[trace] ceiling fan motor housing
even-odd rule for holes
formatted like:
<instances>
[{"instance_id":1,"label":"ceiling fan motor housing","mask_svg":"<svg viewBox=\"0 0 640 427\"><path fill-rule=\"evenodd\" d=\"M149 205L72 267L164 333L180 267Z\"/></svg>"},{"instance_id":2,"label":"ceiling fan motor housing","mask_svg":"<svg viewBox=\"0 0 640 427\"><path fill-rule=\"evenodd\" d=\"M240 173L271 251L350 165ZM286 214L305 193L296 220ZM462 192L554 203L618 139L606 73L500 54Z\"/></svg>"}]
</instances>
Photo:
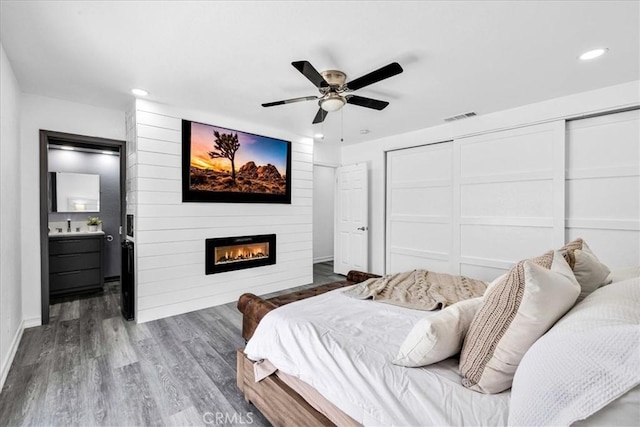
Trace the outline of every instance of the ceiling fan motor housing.
<instances>
[{"instance_id":1,"label":"ceiling fan motor housing","mask_svg":"<svg viewBox=\"0 0 640 427\"><path fill-rule=\"evenodd\" d=\"M346 74L338 70L327 70L320 73L321 75L329 85L329 88L324 88L320 89L323 94L323 96L319 103L320 108L328 112L336 111L346 104L346 99L339 94L343 91L346 78Z\"/></svg>"},{"instance_id":2,"label":"ceiling fan motor housing","mask_svg":"<svg viewBox=\"0 0 640 427\"><path fill-rule=\"evenodd\" d=\"M332 88L337 89L341 88L345 83L347 75L341 71L337 70L327 70L320 73L321 75Z\"/></svg>"}]
</instances>

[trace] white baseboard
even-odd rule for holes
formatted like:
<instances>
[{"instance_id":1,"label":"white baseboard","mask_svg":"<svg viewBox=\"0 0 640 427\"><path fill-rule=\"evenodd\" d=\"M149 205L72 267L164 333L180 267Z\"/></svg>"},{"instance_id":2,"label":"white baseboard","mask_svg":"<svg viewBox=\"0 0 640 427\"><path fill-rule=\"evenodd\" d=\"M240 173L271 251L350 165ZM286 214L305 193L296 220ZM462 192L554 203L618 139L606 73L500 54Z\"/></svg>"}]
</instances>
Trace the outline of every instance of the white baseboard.
<instances>
[{"instance_id":1,"label":"white baseboard","mask_svg":"<svg viewBox=\"0 0 640 427\"><path fill-rule=\"evenodd\" d=\"M325 257L318 257L313 259L313 262L314 264L323 262L332 261L334 260L333 256L327 256Z\"/></svg>"},{"instance_id":2,"label":"white baseboard","mask_svg":"<svg viewBox=\"0 0 640 427\"><path fill-rule=\"evenodd\" d=\"M0 368L0 392L1 392L17 351L20 342L24 331L26 322L23 320L19 326L13 339L8 353ZM30 319L31 321L34 319ZM38 322L39 325L39 319Z\"/></svg>"},{"instance_id":3,"label":"white baseboard","mask_svg":"<svg viewBox=\"0 0 640 427\"><path fill-rule=\"evenodd\" d=\"M41 318L42 317L33 317L35 318L25 319L23 322L23 329L27 329L33 327L40 326L42 325Z\"/></svg>"}]
</instances>

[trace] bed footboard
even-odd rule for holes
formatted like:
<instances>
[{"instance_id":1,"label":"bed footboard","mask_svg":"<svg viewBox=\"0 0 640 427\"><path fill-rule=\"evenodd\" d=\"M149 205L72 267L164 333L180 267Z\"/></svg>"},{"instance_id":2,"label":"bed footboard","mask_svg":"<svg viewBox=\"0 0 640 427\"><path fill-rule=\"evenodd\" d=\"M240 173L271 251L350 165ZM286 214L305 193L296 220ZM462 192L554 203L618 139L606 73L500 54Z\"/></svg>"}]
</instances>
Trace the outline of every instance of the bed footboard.
<instances>
[{"instance_id":1,"label":"bed footboard","mask_svg":"<svg viewBox=\"0 0 640 427\"><path fill-rule=\"evenodd\" d=\"M267 419L273 425L277 427L302 426L335 426L328 418L316 410L299 395L276 376L272 375L257 383L254 379L253 363L244 354L240 348L237 352L237 385L242 392L246 401L252 403Z\"/></svg>"}]
</instances>

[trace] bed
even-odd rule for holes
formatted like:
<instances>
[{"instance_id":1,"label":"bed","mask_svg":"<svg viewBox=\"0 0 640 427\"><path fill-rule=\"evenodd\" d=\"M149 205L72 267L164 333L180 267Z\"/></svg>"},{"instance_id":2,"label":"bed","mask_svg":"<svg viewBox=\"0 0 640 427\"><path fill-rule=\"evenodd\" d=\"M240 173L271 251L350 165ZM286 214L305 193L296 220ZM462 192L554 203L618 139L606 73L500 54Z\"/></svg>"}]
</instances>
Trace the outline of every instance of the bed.
<instances>
[{"instance_id":1,"label":"bed","mask_svg":"<svg viewBox=\"0 0 640 427\"><path fill-rule=\"evenodd\" d=\"M255 404L274 425L554 425L576 423L580 425L624 424L640 424L640 326L640 282L636 269L616 275L612 272L614 283L598 289L574 307L528 351L516 373L513 388L496 394L479 393L461 385L458 355L425 367L409 368L392 364L405 338L419 320L437 314L366 300L356 300L345 295L343 288L285 305L269 312L262 319L245 349L238 352L238 385L247 399ZM624 360L616 360L609 378L600 378L602 372L588 373L603 363L599 358L610 358L612 354L627 353ZM574 381L566 376L580 365L576 361L584 364L573 378L584 376L586 380ZM548 378L543 371L555 372L554 368L563 370L567 375L555 374L555 378ZM572 351L584 353L593 349L594 357L579 358ZM580 340L574 344L566 336L579 336ZM604 349L602 335L611 340ZM617 348L618 341L627 341L623 347ZM548 399L557 401L556 408Z\"/></svg>"}]
</instances>

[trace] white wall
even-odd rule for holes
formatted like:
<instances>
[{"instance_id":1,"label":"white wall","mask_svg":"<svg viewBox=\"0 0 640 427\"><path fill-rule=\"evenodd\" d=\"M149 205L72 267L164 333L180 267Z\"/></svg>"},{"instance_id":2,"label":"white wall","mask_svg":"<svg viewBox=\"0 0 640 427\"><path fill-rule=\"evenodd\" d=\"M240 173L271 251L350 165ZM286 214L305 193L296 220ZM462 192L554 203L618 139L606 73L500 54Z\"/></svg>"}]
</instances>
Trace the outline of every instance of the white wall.
<instances>
[{"instance_id":1,"label":"white wall","mask_svg":"<svg viewBox=\"0 0 640 427\"><path fill-rule=\"evenodd\" d=\"M141 322L178 314L233 301L246 292L262 294L312 282L312 240L313 140L297 137L283 132L211 113L166 106L151 102L136 101L135 113L128 114L128 140L135 140L135 148L127 157L130 179L128 185L128 211L136 216L135 224L137 304L136 319ZM181 184L181 118L292 141L292 204L210 203L182 203ZM277 261L275 265L209 275L205 275L205 239L210 238L272 233L277 235Z\"/></svg>"},{"instance_id":2,"label":"white wall","mask_svg":"<svg viewBox=\"0 0 640 427\"><path fill-rule=\"evenodd\" d=\"M384 216L385 198L385 152L389 150L446 141L466 136L550 121L562 118L568 118L632 106L640 104L640 80L627 83L550 100L500 112L478 116L474 118L445 124L412 132L357 144L343 146L341 153L341 164L348 164L364 161L368 162L370 173L370 198L369 223L370 237L369 252L371 271L380 274L385 272L385 220Z\"/></svg>"},{"instance_id":3,"label":"white wall","mask_svg":"<svg viewBox=\"0 0 640 427\"><path fill-rule=\"evenodd\" d=\"M41 285L39 207L39 130L46 130L113 139L125 140L125 116L123 111L100 108L82 104L29 94L23 94L21 101L21 155L20 164L21 168L20 181L22 217L22 245L21 249L22 259L30 261L22 263L23 302L22 307L24 318L31 324L39 324L41 317Z\"/></svg>"},{"instance_id":4,"label":"white wall","mask_svg":"<svg viewBox=\"0 0 640 427\"><path fill-rule=\"evenodd\" d=\"M328 165L333 166L338 166L340 163L341 145L323 140L318 140L313 142L313 158L314 164Z\"/></svg>"},{"instance_id":5,"label":"white wall","mask_svg":"<svg viewBox=\"0 0 640 427\"><path fill-rule=\"evenodd\" d=\"M19 177L20 149L20 89L3 47L0 43L0 91L1 95L0 114L0 277L0 389L1 389L9 369L22 332L21 279L20 234L21 220Z\"/></svg>"},{"instance_id":6,"label":"white wall","mask_svg":"<svg viewBox=\"0 0 640 427\"><path fill-rule=\"evenodd\" d=\"M313 168L313 262L323 262L333 260L334 250L334 218L335 168L330 166L314 165Z\"/></svg>"}]
</instances>

